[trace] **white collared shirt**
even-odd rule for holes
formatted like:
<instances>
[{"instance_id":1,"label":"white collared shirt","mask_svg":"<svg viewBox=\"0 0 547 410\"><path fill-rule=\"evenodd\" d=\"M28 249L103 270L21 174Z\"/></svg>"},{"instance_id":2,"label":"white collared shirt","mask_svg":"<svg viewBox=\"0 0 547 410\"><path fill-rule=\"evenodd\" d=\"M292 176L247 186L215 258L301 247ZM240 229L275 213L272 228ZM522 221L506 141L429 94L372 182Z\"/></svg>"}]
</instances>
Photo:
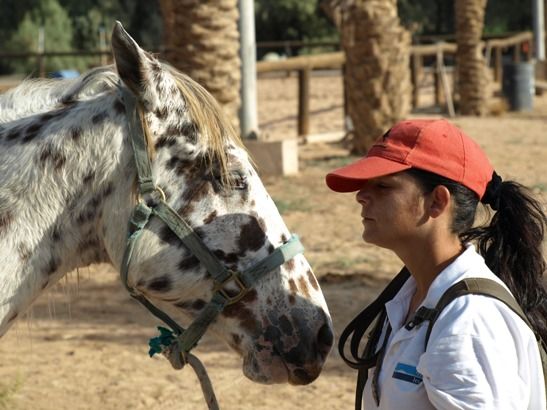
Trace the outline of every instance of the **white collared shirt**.
<instances>
[{"instance_id":1,"label":"white collared shirt","mask_svg":"<svg viewBox=\"0 0 547 410\"><path fill-rule=\"evenodd\" d=\"M426 353L424 347L428 321L408 331L404 326L411 298L416 288L415 279L411 276L393 299L386 304L387 317L392 328L378 380L380 403L378 407L372 395L371 383L374 369L370 370L363 398L364 410L382 409L426 410L431 409L489 409L546 410L545 385L540 355L534 334L522 319L503 303L491 297L476 295L468 295L457 298L444 309L433 326ZM435 278L421 306L433 309L443 293L452 285L465 278L472 277L488 278L503 283L489 269L471 244L464 252Z\"/></svg>"}]
</instances>

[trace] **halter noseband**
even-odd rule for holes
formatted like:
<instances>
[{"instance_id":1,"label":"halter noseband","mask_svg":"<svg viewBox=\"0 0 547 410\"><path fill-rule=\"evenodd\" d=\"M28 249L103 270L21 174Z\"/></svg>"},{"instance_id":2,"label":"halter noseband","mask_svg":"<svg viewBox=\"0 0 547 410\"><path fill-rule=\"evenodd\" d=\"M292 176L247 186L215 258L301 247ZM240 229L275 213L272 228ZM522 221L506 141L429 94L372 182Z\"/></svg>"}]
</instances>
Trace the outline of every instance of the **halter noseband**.
<instances>
[{"instance_id":1,"label":"halter noseband","mask_svg":"<svg viewBox=\"0 0 547 410\"><path fill-rule=\"evenodd\" d=\"M137 172L139 195L139 201L133 211L129 224L128 236L120 272L121 280L130 295L146 307L151 313L164 322L173 330L173 335L165 328L161 337L155 339L156 343L151 345L151 355L160 351L166 353L174 367L181 368L186 361L186 355L198 342L214 319L218 316L226 306L236 303L247 294L254 284L269 272L277 268L304 250L298 236L293 235L290 240L277 248L269 255L248 269L238 272L227 269L207 247L187 222L167 204L162 189L155 185L152 173L150 159L147 152L146 139L140 122L136 99L126 87L119 85L124 102ZM156 216L162 220L204 266L215 282L213 297L186 330L181 327L166 313L152 304L144 295L128 285L127 281L129 268L133 251L138 240L152 216ZM238 295L230 296L225 286L234 282L239 289Z\"/></svg>"}]
</instances>

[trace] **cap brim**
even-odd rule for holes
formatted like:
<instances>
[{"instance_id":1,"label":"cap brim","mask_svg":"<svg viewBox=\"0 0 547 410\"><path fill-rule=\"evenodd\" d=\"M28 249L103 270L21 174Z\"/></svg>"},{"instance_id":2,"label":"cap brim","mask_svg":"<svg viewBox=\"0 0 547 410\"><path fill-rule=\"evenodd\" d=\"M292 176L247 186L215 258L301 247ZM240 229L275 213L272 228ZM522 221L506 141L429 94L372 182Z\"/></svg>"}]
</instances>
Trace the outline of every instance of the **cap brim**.
<instances>
[{"instance_id":1,"label":"cap brim","mask_svg":"<svg viewBox=\"0 0 547 410\"><path fill-rule=\"evenodd\" d=\"M344 167L335 170L326 175L326 185L332 190L338 192L353 192L361 189L365 181L370 179L388 175L402 171L411 168L410 165L375 156L363 158Z\"/></svg>"}]
</instances>

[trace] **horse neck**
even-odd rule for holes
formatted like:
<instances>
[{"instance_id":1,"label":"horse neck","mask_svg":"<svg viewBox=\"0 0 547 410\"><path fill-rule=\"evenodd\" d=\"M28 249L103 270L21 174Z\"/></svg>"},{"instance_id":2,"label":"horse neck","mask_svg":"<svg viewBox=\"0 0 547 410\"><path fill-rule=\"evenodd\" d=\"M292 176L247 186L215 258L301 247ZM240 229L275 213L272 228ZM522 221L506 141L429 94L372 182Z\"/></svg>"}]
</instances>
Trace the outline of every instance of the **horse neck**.
<instances>
[{"instance_id":1,"label":"horse neck","mask_svg":"<svg viewBox=\"0 0 547 410\"><path fill-rule=\"evenodd\" d=\"M34 126L38 129L39 116L34 115L20 120L2 124L4 128L19 130L21 134L10 141L0 137L0 244L0 337L17 316L24 312L33 300L49 286L56 282L66 273L76 268L99 262L111 262L104 240L108 224L112 223L112 213L105 209L110 204L117 204L118 229L125 232L128 211L121 205L131 197L131 184L135 174L130 152L123 140L125 118L120 111L116 114L104 109L116 104L116 96L107 95L93 100L77 103L53 124L42 125L38 136L30 142L21 143L25 133Z\"/></svg>"}]
</instances>

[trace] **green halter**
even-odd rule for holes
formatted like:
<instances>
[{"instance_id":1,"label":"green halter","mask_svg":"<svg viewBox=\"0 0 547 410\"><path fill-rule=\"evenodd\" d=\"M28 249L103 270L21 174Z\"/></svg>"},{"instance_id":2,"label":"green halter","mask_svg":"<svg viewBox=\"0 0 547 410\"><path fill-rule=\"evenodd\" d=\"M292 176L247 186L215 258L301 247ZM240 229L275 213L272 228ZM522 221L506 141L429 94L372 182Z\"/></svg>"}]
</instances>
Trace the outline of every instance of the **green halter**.
<instances>
[{"instance_id":1,"label":"green halter","mask_svg":"<svg viewBox=\"0 0 547 410\"><path fill-rule=\"evenodd\" d=\"M227 269L207 247L187 222L183 219L167 204L162 190L155 185L148 153L146 140L140 122L136 99L126 87L120 86L126 112L137 172L139 192L139 201L133 211L129 224L128 236L120 272L121 280L130 295L141 303L154 315L172 328L174 335L167 329L162 329L160 338L151 339L151 355L161 351L175 352L175 362L190 351L198 342L212 322L225 307L238 301L251 289L254 284L269 272L277 268L304 250L298 237L294 234L288 242L275 249L272 253L250 268L238 273ZM133 251L138 240L153 215L162 220L205 267L215 282L214 292L210 301L186 330L181 327L167 314L155 306L144 296L129 286L127 282L129 268ZM237 284L239 291L236 296L230 296L225 287L231 283ZM176 364L170 359L174 367L182 367L184 363Z\"/></svg>"}]
</instances>

